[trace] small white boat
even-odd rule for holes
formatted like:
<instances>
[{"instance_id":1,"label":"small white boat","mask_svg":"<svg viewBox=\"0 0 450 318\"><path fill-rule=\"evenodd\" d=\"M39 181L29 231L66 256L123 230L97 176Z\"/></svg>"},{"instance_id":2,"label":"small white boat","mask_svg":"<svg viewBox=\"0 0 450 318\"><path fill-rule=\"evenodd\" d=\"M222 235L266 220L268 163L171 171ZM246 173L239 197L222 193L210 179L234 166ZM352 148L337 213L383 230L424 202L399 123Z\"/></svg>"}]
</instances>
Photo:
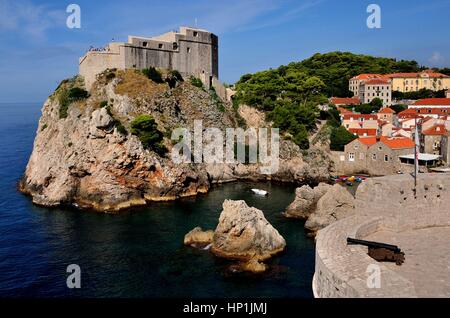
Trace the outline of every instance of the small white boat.
<instances>
[{"instance_id":1,"label":"small white boat","mask_svg":"<svg viewBox=\"0 0 450 318\"><path fill-rule=\"evenodd\" d=\"M258 195L264 196L268 196L269 193L267 191L258 189L252 189L253 192Z\"/></svg>"}]
</instances>

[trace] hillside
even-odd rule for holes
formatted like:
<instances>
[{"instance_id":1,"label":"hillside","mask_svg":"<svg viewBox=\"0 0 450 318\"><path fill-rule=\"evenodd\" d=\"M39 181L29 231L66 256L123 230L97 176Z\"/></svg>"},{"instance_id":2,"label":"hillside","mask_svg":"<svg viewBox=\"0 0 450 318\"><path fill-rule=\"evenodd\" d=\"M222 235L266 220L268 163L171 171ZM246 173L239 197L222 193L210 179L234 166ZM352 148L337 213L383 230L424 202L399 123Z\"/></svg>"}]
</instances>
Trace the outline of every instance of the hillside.
<instances>
[{"instance_id":1,"label":"hillside","mask_svg":"<svg viewBox=\"0 0 450 318\"><path fill-rule=\"evenodd\" d=\"M52 207L66 205L106 212L112 212L153 201L166 201L207 192L212 184L240 180L273 180L300 183L315 183L328 179L331 165L329 157L320 151L312 151L304 155L296 145L288 141L281 141L279 170L271 175L260 174L259 164L233 163L175 163L171 157L171 151L177 142L171 140L172 131L176 128L186 128L192 131L195 120L202 120L203 128L217 128L225 134L226 128L237 128L242 122L232 105L219 99L213 90L206 90L198 79L184 79L176 72L152 69L143 71L131 70L108 70L99 75L88 93L85 89L83 78L79 76L62 82L44 104L31 156L24 175L19 185L21 191L31 196L35 204ZM209 142L204 139L203 147Z\"/></svg>"},{"instance_id":2,"label":"hillside","mask_svg":"<svg viewBox=\"0 0 450 318\"><path fill-rule=\"evenodd\" d=\"M316 130L316 122L319 117L319 112L316 106L327 101L327 97L336 96L344 97L352 95L348 88L348 82L350 78L361 73L417 72L421 69L416 61L398 61L394 59L352 54L347 52L333 52L325 54L317 54L303 61L291 63L286 66L250 74L243 75L235 85L237 92L235 99L236 104L245 104L266 112L268 121L270 120L285 133L285 138L291 139L304 150L309 148L308 136Z\"/></svg>"}]
</instances>

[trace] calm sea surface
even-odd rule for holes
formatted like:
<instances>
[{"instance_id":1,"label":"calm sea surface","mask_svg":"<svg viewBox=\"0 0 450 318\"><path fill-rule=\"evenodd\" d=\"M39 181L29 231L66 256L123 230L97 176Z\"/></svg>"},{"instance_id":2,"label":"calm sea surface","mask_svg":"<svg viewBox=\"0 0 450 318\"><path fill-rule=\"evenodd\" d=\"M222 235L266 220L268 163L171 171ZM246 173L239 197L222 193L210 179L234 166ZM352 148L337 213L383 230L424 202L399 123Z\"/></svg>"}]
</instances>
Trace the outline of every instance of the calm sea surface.
<instances>
[{"instance_id":1,"label":"calm sea surface","mask_svg":"<svg viewBox=\"0 0 450 318\"><path fill-rule=\"evenodd\" d=\"M16 191L17 182L23 173L31 151L42 104L34 104L0 104L0 297L266 297L312 297L311 284L314 268L314 242L306 237L303 230L303 222L285 219L280 214L293 199L295 188L289 185L236 183L215 187L209 194L169 203L156 203L118 215L106 215L62 209L47 209L34 206L29 198ZM287 241L287 248L285 252L271 261L272 270L263 276L241 275L232 275L226 270L231 262L214 257L209 252L182 246L184 235L197 225L207 229L215 229L224 199L244 199L249 205L262 209L268 219ZM81 268L81 289L75 290L66 288L66 269L69 264L78 264ZM268 198L254 196L249 189L254 187L270 190L271 194Z\"/></svg>"}]
</instances>

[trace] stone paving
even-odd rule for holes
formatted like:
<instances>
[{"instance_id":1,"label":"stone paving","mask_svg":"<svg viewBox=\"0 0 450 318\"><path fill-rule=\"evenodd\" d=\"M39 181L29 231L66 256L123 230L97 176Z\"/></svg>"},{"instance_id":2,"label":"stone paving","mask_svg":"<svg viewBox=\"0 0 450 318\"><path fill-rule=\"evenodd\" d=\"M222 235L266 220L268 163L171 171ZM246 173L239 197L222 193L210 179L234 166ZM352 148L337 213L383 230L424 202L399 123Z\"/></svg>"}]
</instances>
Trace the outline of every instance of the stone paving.
<instances>
[{"instance_id":1,"label":"stone paving","mask_svg":"<svg viewBox=\"0 0 450 318\"><path fill-rule=\"evenodd\" d=\"M389 269L399 274L413 283L418 297L450 297L450 227L435 227L429 228L403 231L398 233L391 231L382 230L374 233L364 239L382 242L398 245L405 254L405 262L402 266L398 266L393 263L382 263Z\"/></svg>"}]
</instances>

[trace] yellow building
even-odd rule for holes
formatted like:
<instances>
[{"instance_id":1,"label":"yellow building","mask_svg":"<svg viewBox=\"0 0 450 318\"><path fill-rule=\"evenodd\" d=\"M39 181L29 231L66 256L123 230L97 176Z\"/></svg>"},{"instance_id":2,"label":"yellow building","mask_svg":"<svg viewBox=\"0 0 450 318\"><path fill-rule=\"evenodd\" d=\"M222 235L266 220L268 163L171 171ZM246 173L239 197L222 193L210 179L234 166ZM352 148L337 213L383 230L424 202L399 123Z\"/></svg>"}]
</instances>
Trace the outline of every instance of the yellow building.
<instances>
[{"instance_id":1,"label":"yellow building","mask_svg":"<svg viewBox=\"0 0 450 318\"><path fill-rule=\"evenodd\" d=\"M422 89L427 89L435 91L450 89L450 76L445 75L440 73L437 73L432 70L426 70L419 73L398 73L383 75L392 79L392 91L409 92L413 92L418 91Z\"/></svg>"}]
</instances>

